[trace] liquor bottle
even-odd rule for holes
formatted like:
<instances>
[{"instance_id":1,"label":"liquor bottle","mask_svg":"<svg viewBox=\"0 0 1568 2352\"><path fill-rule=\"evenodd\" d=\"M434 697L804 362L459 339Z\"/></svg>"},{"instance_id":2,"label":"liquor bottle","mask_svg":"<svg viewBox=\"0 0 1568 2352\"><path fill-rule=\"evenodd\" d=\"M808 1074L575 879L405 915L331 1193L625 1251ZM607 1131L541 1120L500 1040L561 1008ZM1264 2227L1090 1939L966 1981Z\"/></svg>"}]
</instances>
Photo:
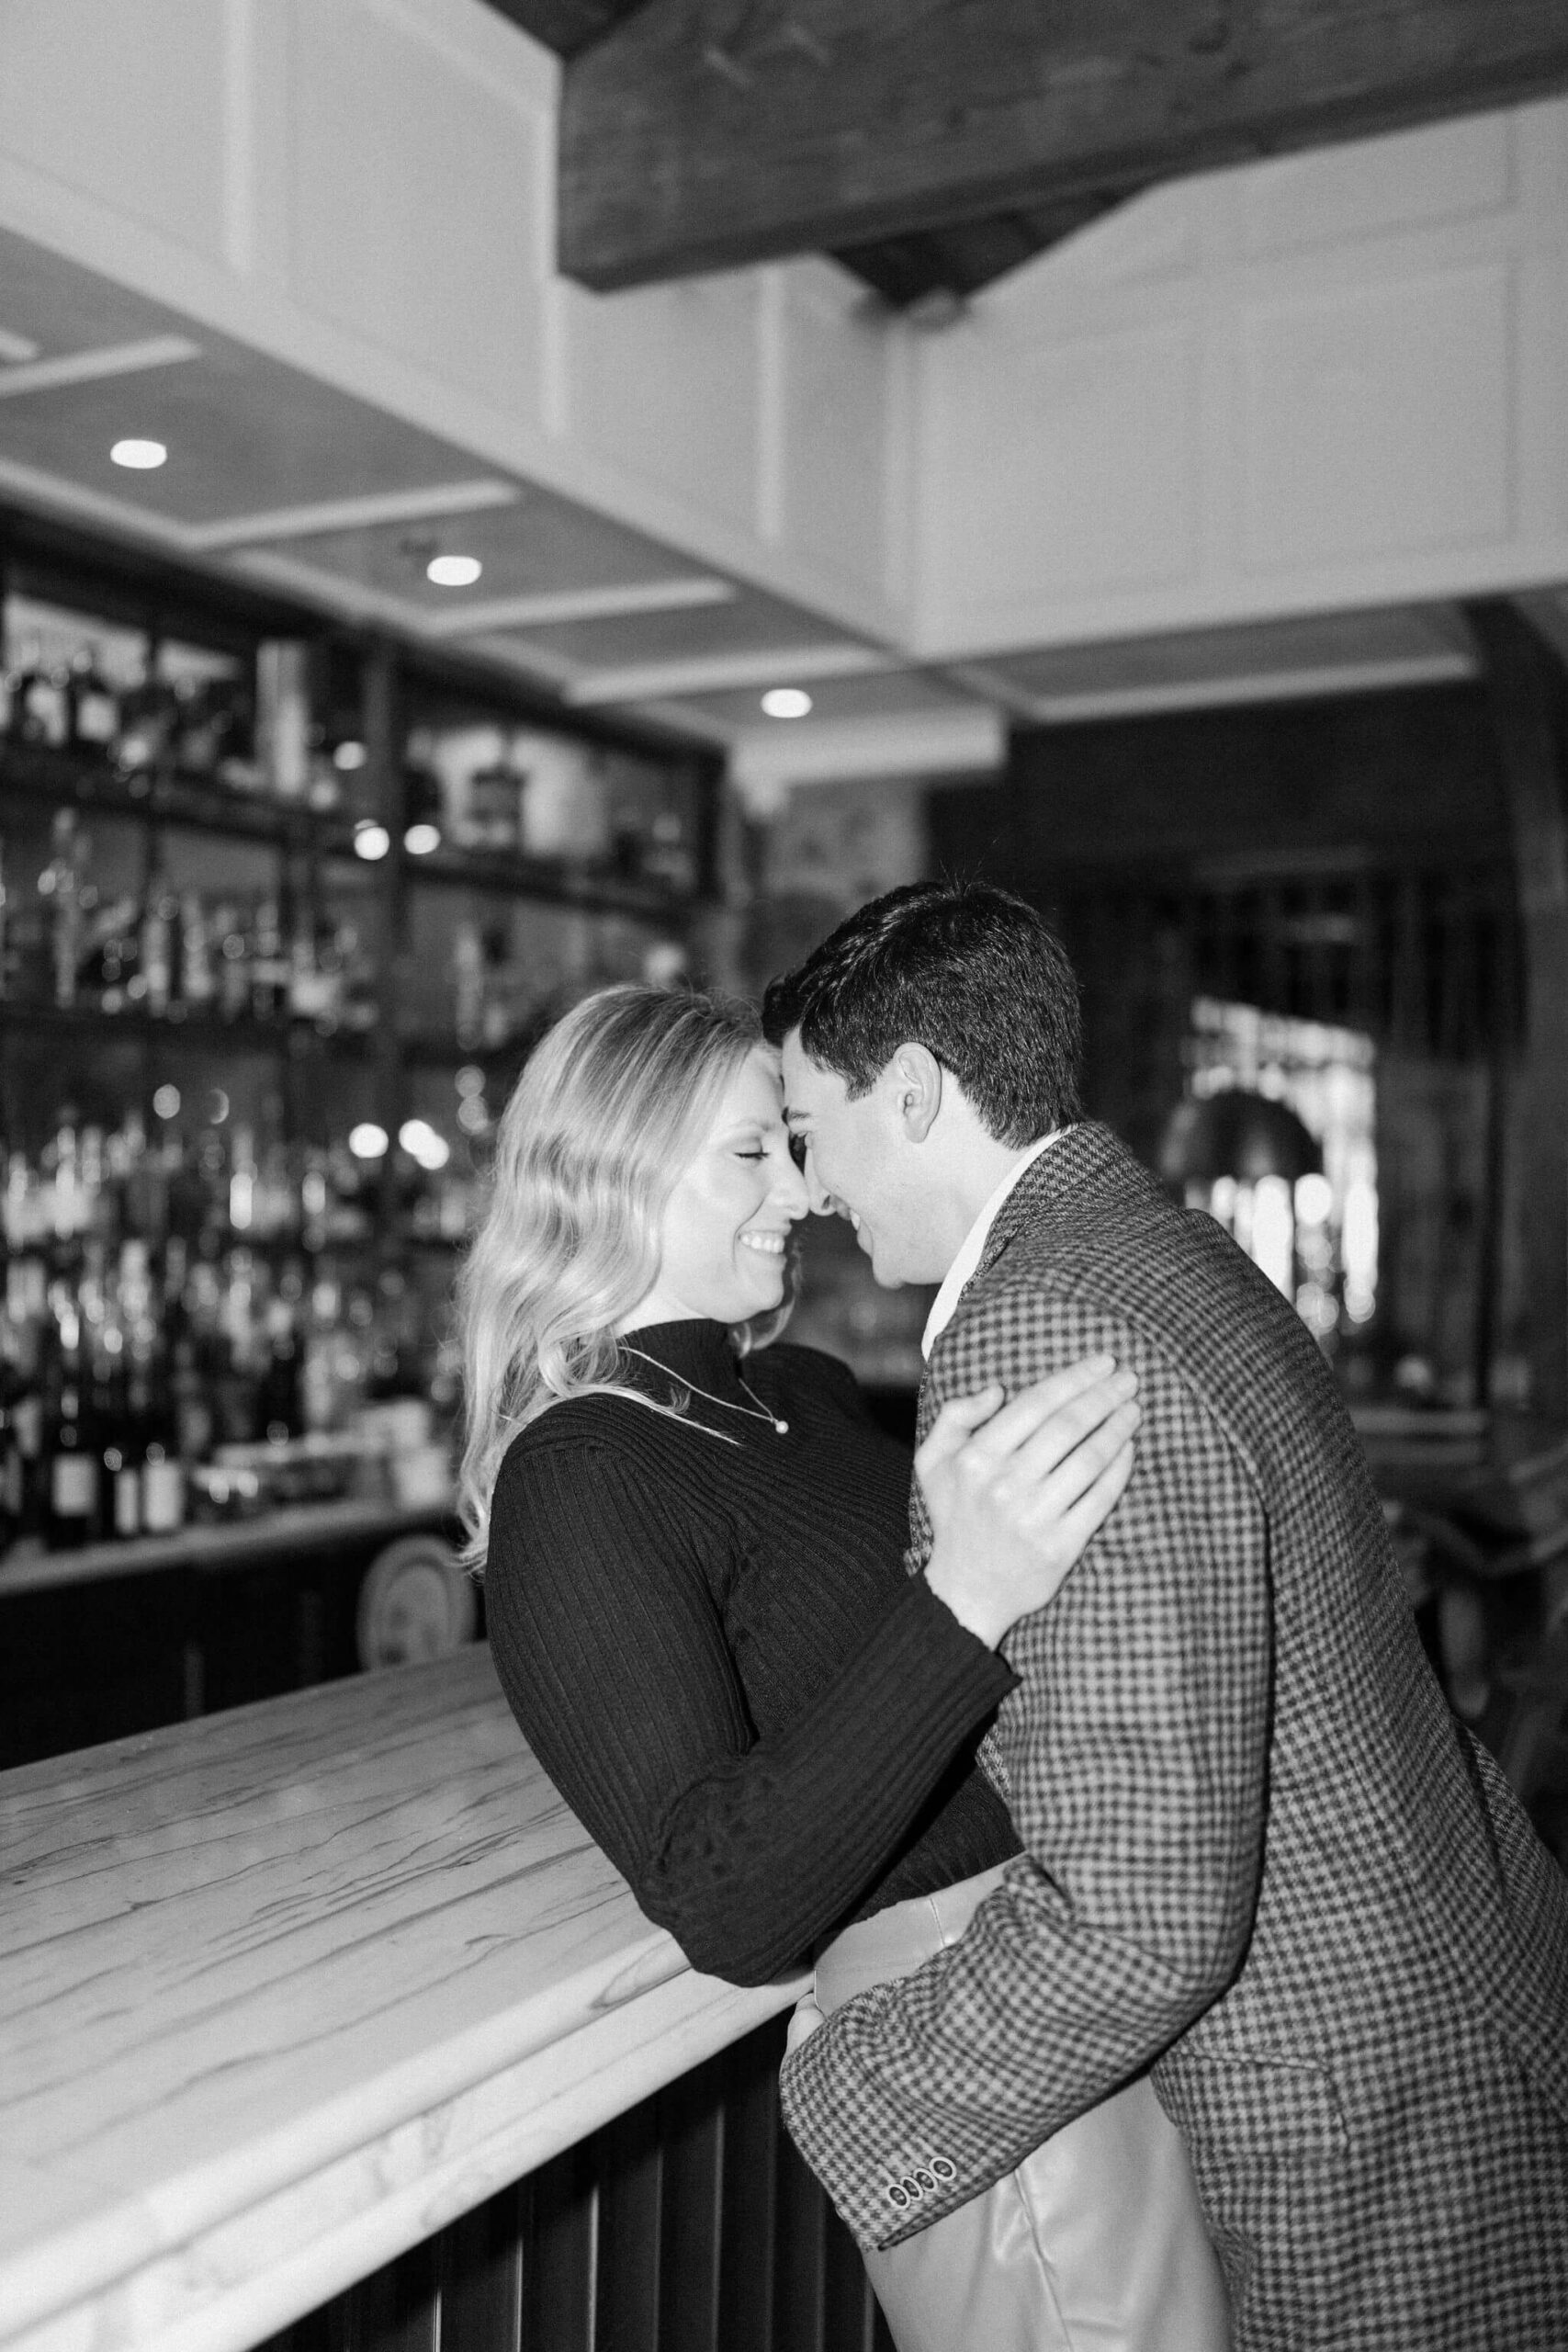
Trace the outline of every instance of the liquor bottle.
<instances>
[{"instance_id":1,"label":"liquor bottle","mask_svg":"<svg viewBox=\"0 0 1568 2352\"><path fill-rule=\"evenodd\" d=\"M484 1043L487 982L483 941L479 923L464 919L454 927L451 958L453 982L455 1037L459 1048L466 1051L479 1050Z\"/></svg>"},{"instance_id":2,"label":"liquor bottle","mask_svg":"<svg viewBox=\"0 0 1568 2352\"><path fill-rule=\"evenodd\" d=\"M51 1284L52 1332L45 1393L44 1445L47 1482L46 1544L52 1551L78 1549L90 1541L97 1526L99 1464L87 1416L81 1319L76 1298L67 1283Z\"/></svg>"},{"instance_id":3,"label":"liquor bottle","mask_svg":"<svg viewBox=\"0 0 1568 2352\"><path fill-rule=\"evenodd\" d=\"M217 943L216 967L219 1012L226 1021L249 1018L252 1008L252 971L254 939L242 907L223 903L213 909L211 929Z\"/></svg>"},{"instance_id":4,"label":"liquor bottle","mask_svg":"<svg viewBox=\"0 0 1568 2352\"><path fill-rule=\"evenodd\" d=\"M46 1532L47 1499L44 1452L44 1414L42 1391L35 1370L30 1379L24 1374L11 1404L11 1419L18 1466L20 1507L17 1535L40 1541Z\"/></svg>"},{"instance_id":5,"label":"liquor bottle","mask_svg":"<svg viewBox=\"0 0 1568 2352\"><path fill-rule=\"evenodd\" d=\"M140 1527L149 1535L169 1534L184 1524L186 1506L186 1481L170 1347L151 1308L153 1289L147 1275L145 1253L130 1249L129 1283L136 1309L131 1321L132 1392L131 1418L138 1457Z\"/></svg>"},{"instance_id":6,"label":"liquor bottle","mask_svg":"<svg viewBox=\"0 0 1568 2352\"><path fill-rule=\"evenodd\" d=\"M134 775L159 767L170 754L177 706L173 688L159 675L157 650L150 647L144 658L141 679L120 698L118 729L111 751L115 764L124 774Z\"/></svg>"},{"instance_id":7,"label":"liquor bottle","mask_svg":"<svg viewBox=\"0 0 1568 2352\"><path fill-rule=\"evenodd\" d=\"M211 1012L219 998L219 976L215 967L213 929L199 894L186 891L180 898L178 910L180 946L179 994L189 1012L199 1015Z\"/></svg>"},{"instance_id":8,"label":"liquor bottle","mask_svg":"<svg viewBox=\"0 0 1568 2352\"><path fill-rule=\"evenodd\" d=\"M67 676L70 741L73 748L92 754L106 755L120 730L118 697L98 666L96 649L88 645L73 657Z\"/></svg>"},{"instance_id":9,"label":"liquor bottle","mask_svg":"<svg viewBox=\"0 0 1568 2352\"><path fill-rule=\"evenodd\" d=\"M440 777L432 766L412 755L412 746L411 741L411 755L405 762L402 774L404 844L412 855L426 855L440 846L445 830L445 807ZM514 777L513 787L520 796L521 785Z\"/></svg>"},{"instance_id":10,"label":"liquor bottle","mask_svg":"<svg viewBox=\"0 0 1568 2352\"><path fill-rule=\"evenodd\" d=\"M323 972L319 957L317 923L310 894L302 894L297 903L288 955L288 1010L292 1018L332 1026L337 1025L330 976Z\"/></svg>"},{"instance_id":11,"label":"liquor bottle","mask_svg":"<svg viewBox=\"0 0 1568 2352\"><path fill-rule=\"evenodd\" d=\"M376 1027L379 1015L376 965L367 939L352 922L338 923L333 933L334 954L342 975L340 999L342 1025L360 1035Z\"/></svg>"},{"instance_id":12,"label":"liquor bottle","mask_svg":"<svg viewBox=\"0 0 1568 2352\"><path fill-rule=\"evenodd\" d=\"M473 845L510 852L518 850L522 837L522 814L523 777L503 754L470 775L468 790L468 830Z\"/></svg>"},{"instance_id":13,"label":"liquor bottle","mask_svg":"<svg viewBox=\"0 0 1568 2352\"><path fill-rule=\"evenodd\" d=\"M265 1318L266 1358L259 1387L256 1416L263 1435L270 1442L279 1442L299 1434L303 1425L299 1356L294 1308L288 1300L280 1296L270 1302Z\"/></svg>"},{"instance_id":14,"label":"liquor bottle","mask_svg":"<svg viewBox=\"0 0 1568 2352\"><path fill-rule=\"evenodd\" d=\"M38 891L45 900L53 998L58 1006L68 1007L74 1003L83 931L83 873L86 845L79 837L74 809L60 807L52 819L51 859L39 876Z\"/></svg>"},{"instance_id":15,"label":"liquor bottle","mask_svg":"<svg viewBox=\"0 0 1568 2352\"><path fill-rule=\"evenodd\" d=\"M268 786L278 798L299 801L307 796L310 770L310 646L298 640L267 640L258 648L256 750Z\"/></svg>"},{"instance_id":16,"label":"liquor bottle","mask_svg":"<svg viewBox=\"0 0 1568 2352\"><path fill-rule=\"evenodd\" d=\"M143 1001L148 1012L161 1017L168 1015L177 1001L180 977L179 904L160 866L155 868L149 880L140 932L141 974L144 989Z\"/></svg>"},{"instance_id":17,"label":"liquor bottle","mask_svg":"<svg viewBox=\"0 0 1568 2352\"><path fill-rule=\"evenodd\" d=\"M289 971L288 952L281 927L279 907L276 899L267 898L257 903L250 979L252 1016L260 1021L276 1020L287 1012Z\"/></svg>"},{"instance_id":18,"label":"liquor bottle","mask_svg":"<svg viewBox=\"0 0 1568 2352\"><path fill-rule=\"evenodd\" d=\"M13 730L24 741L51 749L64 748L70 738L69 700L64 673L46 662L39 642L36 639L13 684Z\"/></svg>"},{"instance_id":19,"label":"liquor bottle","mask_svg":"<svg viewBox=\"0 0 1568 2352\"><path fill-rule=\"evenodd\" d=\"M180 770L196 775L211 775L216 772L225 735L225 712L220 683L217 680L187 678L176 683L171 741L174 761Z\"/></svg>"}]
</instances>

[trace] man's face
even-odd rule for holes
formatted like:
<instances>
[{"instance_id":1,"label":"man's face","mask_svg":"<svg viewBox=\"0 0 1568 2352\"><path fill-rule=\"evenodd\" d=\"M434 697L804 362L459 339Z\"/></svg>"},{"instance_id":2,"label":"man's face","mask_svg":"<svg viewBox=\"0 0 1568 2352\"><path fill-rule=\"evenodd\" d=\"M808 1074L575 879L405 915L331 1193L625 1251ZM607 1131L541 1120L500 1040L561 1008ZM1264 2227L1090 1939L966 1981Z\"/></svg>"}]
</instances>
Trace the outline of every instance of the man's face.
<instances>
[{"instance_id":1,"label":"man's face","mask_svg":"<svg viewBox=\"0 0 1568 2352\"><path fill-rule=\"evenodd\" d=\"M855 1227L860 1249L870 1258L874 1278L884 1287L941 1281L948 1263L921 1183L920 1152L903 1118L897 1062L890 1063L866 1093L852 1101L844 1080L813 1063L802 1050L797 1031L784 1040L782 1053L786 1119L802 1162L813 1212L843 1215Z\"/></svg>"}]
</instances>

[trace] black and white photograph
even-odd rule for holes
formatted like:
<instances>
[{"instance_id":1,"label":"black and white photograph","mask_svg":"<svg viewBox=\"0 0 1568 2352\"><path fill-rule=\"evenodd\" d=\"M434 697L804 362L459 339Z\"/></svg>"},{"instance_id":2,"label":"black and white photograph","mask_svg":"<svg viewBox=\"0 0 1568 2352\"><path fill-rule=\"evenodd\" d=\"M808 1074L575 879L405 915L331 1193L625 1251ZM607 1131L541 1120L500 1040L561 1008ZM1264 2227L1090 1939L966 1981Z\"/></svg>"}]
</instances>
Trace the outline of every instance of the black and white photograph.
<instances>
[{"instance_id":1,"label":"black and white photograph","mask_svg":"<svg viewBox=\"0 0 1568 2352\"><path fill-rule=\"evenodd\" d=\"M0 2352L1568 2352L1568 6L1547 0L0 0Z\"/></svg>"}]
</instances>

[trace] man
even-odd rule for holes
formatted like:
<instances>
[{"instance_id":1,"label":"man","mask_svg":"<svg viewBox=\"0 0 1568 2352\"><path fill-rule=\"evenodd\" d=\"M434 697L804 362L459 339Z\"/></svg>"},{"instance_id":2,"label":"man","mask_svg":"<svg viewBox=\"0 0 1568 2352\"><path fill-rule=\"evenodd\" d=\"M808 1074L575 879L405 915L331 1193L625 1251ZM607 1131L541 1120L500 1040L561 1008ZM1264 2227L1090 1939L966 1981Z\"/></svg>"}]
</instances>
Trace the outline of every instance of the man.
<instances>
[{"instance_id":1,"label":"man","mask_svg":"<svg viewBox=\"0 0 1568 2352\"><path fill-rule=\"evenodd\" d=\"M864 2248L889 2247L984 2189L1076 2115L1145 2070L1187 2143L1230 2292L1237 2351L1561 2352L1568 2343L1568 1888L1484 1751L1451 1718L1418 1645L1377 1499L1327 1367L1296 1316L1212 1219L1178 1208L1106 1129L1077 1118L1076 984L1059 947L1032 909L990 888L917 886L873 902L769 991L764 1012L816 1208L849 1216L881 1283L943 1281L929 1329L921 1430L945 1398L1000 1379L1010 1392L1096 1349L1137 1371L1144 1420L1129 1491L1050 1609L1023 1623L1005 1645L1019 1678L987 1743L1025 1850L958 1942L909 1977L854 1998L790 2054L783 2078L787 2124ZM930 1532L916 1488L910 1567L920 1566Z\"/></svg>"}]
</instances>

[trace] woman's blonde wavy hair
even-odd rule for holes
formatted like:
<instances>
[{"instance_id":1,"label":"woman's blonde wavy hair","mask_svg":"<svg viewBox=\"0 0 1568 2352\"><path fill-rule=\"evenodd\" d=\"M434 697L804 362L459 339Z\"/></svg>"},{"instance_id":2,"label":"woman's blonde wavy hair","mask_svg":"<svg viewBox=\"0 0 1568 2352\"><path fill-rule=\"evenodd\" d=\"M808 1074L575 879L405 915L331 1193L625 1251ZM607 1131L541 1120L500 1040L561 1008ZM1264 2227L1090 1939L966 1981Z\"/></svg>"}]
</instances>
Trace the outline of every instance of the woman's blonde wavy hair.
<instances>
[{"instance_id":1,"label":"woman's blonde wavy hair","mask_svg":"<svg viewBox=\"0 0 1568 2352\"><path fill-rule=\"evenodd\" d=\"M468 1536L462 1558L477 1571L486 1556L491 1493L502 1457L514 1436L553 1404L590 1391L619 1386L615 1326L647 1294L659 1273L660 1220L677 1180L697 1153L730 1079L762 1039L758 1014L743 1001L629 984L604 989L584 1000L550 1030L529 1058L501 1118L485 1212L457 1283L465 1379L465 1439L457 1505ZM787 1316L793 1283L783 1309L735 1331L741 1352L775 1336Z\"/></svg>"}]
</instances>

